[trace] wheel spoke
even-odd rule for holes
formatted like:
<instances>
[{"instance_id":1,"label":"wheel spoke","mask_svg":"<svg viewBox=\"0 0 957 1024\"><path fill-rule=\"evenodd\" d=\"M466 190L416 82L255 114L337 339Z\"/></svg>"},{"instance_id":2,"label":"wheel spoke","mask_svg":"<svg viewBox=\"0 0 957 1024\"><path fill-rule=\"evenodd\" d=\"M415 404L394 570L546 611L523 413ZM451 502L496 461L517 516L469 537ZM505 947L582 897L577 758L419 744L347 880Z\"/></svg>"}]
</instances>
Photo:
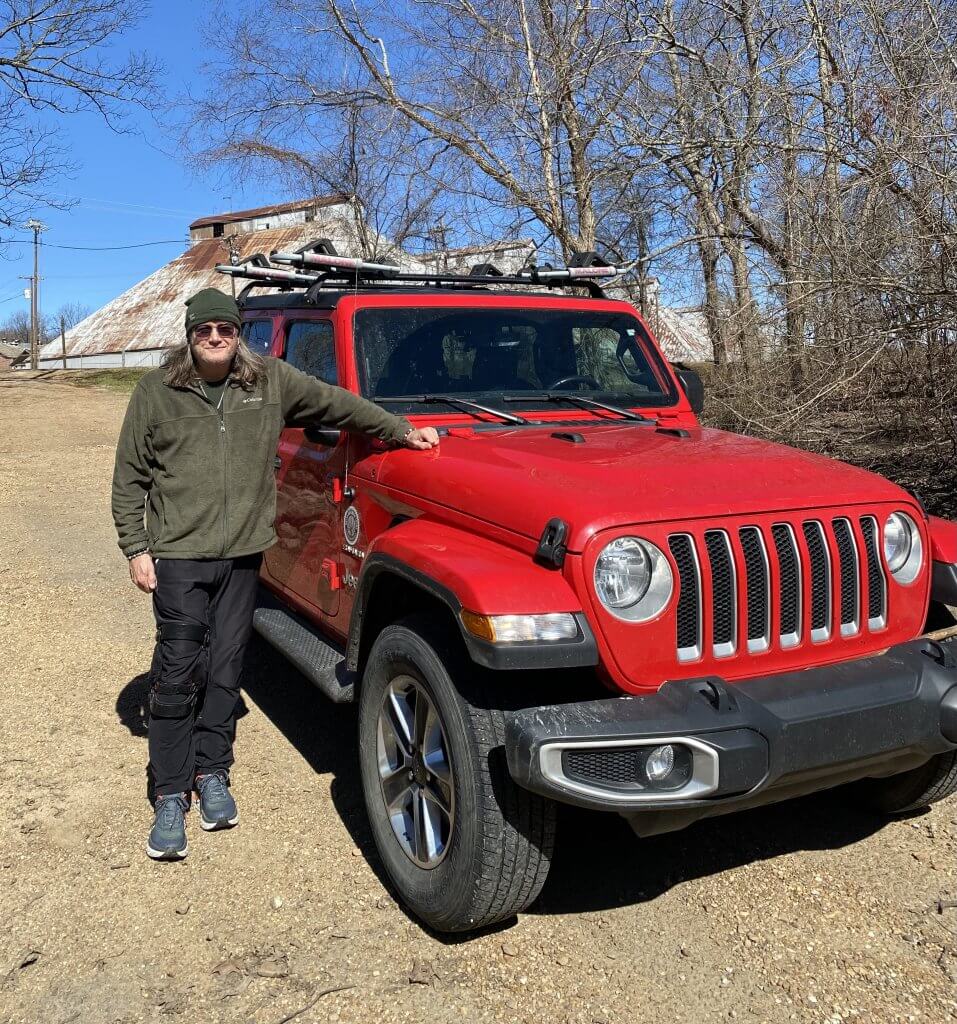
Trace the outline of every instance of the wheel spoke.
<instances>
[{"instance_id":1,"label":"wheel spoke","mask_svg":"<svg viewBox=\"0 0 957 1024\"><path fill-rule=\"evenodd\" d=\"M444 745L424 752L424 763L430 774L441 780L444 784L449 785L451 782L451 769L446 756Z\"/></svg>"},{"instance_id":2,"label":"wheel spoke","mask_svg":"<svg viewBox=\"0 0 957 1024\"><path fill-rule=\"evenodd\" d=\"M430 718L434 718L434 713L430 701L423 691L416 688L415 693L414 720L414 742L420 749L424 747L426 739L427 727Z\"/></svg>"},{"instance_id":3,"label":"wheel spoke","mask_svg":"<svg viewBox=\"0 0 957 1024\"><path fill-rule=\"evenodd\" d=\"M424 789L420 789L413 797L415 809L416 835L416 856L421 861L427 863L433 860L439 854L441 841L441 812L428 800Z\"/></svg>"},{"instance_id":4,"label":"wheel spoke","mask_svg":"<svg viewBox=\"0 0 957 1024\"><path fill-rule=\"evenodd\" d=\"M385 715L381 717L389 727L399 748L407 758L411 758L413 715L405 699L390 688L385 705Z\"/></svg>"},{"instance_id":5,"label":"wheel spoke","mask_svg":"<svg viewBox=\"0 0 957 1024\"><path fill-rule=\"evenodd\" d=\"M381 775L381 782L383 797L390 814L404 806L408 802L410 785L406 768L403 766L389 773Z\"/></svg>"},{"instance_id":6,"label":"wheel spoke","mask_svg":"<svg viewBox=\"0 0 957 1024\"><path fill-rule=\"evenodd\" d=\"M449 785L436 776L432 776L424 788L424 792L427 798L434 803L447 818L451 817L452 806L451 797L451 789Z\"/></svg>"}]
</instances>

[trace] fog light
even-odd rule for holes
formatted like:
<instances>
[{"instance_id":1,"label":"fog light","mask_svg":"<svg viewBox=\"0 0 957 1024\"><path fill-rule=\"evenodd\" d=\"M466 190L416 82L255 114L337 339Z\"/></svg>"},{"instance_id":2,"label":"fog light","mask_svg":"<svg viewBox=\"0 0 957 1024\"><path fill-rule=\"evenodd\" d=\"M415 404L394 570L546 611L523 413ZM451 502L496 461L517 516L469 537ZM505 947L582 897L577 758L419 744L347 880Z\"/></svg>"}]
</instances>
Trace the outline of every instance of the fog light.
<instances>
[{"instance_id":1,"label":"fog light","mask_svg":"<svg viewBox=\"0 0 957 1024\"><path fill-rule=\"evenodd\" d=\"M692 779L694 768L694 756L691 748L679 743L665 743L657 746L644 748L638 755L637 768L637 783L651 790L670 791L680 790Z\"/></svg>"},{"instance_id":2,"label":"fog light","mask_svg":"<svg viewBox=\"0 0 957 1024\"><path fill-rule=\"evenodd\" d=\"M670 743L652 749L647 757L644 768L647 779L653 783L663 782L672 772L675 762L675 753L674 748Z\"/></svg>"}]
</instances>

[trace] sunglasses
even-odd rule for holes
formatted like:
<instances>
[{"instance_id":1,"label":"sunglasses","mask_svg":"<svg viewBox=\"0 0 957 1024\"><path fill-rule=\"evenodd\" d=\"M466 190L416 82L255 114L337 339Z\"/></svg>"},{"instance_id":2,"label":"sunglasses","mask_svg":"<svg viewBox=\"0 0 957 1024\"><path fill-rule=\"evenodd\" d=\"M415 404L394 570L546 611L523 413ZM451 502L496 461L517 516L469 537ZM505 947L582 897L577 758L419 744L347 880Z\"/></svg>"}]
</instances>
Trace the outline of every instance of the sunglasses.
<instances>
[{"instance_id":1,"label":"sunglasses","mask_svg":"<svg viewBox=\"0 0 957 1024\"><path fill-rule=\"evenodd\" d=\"M194 337L199 340L208 340L212 335L215 330L219 337L228 340L234 339L238 334L238 328L232 324L204 324L194 328Z\"/></svg>"}]
</instances>

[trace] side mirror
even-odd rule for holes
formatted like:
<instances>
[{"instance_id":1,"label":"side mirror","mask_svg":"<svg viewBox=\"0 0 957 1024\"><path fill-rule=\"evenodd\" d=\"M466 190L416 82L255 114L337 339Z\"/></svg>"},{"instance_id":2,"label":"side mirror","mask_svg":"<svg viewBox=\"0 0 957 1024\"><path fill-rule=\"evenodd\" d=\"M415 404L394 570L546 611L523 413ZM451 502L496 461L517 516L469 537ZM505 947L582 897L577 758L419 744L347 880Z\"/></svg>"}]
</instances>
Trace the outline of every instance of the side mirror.
<instances>
[{"instance_id":1,"label":"side mirror","mask_svg":"<svg viewBox=\"0 0 957 1024\"><path fill-rule=\"evenodd\" d=\"M695 414L699 414L703 411L704 403L704 386L700 375L694 370L681 363L672 363L673 368Z\"/></svg>"},{"instance_id":2,"label":"side mirror","mask_svg":"<svg viewBox=\"0 0 957 1024\"><path fill-rule=\"evenodd\" d=\"M326 447L334 447L339 441L341 435L341 431L337 429L332 429L309 425L304 430L304 434L307 440L316 444Z\"/></svg>"}]
</instances>

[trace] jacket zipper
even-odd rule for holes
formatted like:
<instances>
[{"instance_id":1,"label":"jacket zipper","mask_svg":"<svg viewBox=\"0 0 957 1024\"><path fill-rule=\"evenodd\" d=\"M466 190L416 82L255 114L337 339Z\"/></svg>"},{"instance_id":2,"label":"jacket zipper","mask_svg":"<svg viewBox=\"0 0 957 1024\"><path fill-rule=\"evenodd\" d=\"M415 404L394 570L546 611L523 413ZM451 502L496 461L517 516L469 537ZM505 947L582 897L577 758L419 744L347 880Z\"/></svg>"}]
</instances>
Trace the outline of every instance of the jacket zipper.
<instances>
[{"instance_id":1,"label":"jacket zipper","mask_svg":"<svg viewBox=\"0 0 957 1024\"><path fill-rule=\"evenodd\" d=\"M222 447L223 459L224 493L223 516L223 545L221 557L226 558L228 531L228 442L225 423L225 398L228 391L228 384L225 385L219 410L220 425L219 430Z\"/></svg>"},{"instance_id":2,"label":"jacket zipper","mask_svg":"<svg viewBox=\"0 0 957 1024\"><path fill-rule=\"evenodd\" d=\"M219 433L222 452L223 480L223 495L222 530L223 540L220 558L224 558L227 547L228 525L228 477L227 442L225 420L225 398L228 391L228 381L224 388L218 407L213 405L201 382L199 392L208 405L213 409L213 413L219 420Z\"/></svg>"}]
</instances>

